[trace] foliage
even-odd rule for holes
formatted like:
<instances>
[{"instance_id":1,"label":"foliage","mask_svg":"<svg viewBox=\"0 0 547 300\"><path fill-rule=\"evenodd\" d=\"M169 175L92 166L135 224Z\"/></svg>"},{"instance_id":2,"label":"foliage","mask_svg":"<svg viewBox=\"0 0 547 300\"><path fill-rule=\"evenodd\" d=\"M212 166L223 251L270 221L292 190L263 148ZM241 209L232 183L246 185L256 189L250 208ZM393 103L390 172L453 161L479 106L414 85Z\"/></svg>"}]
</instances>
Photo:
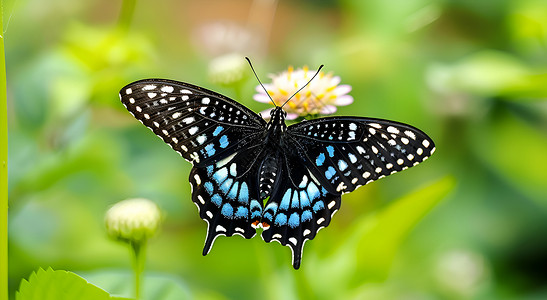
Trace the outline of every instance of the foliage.
<instances>
[{"instance_id":1,"label":"foliage","mask_svg":"<svg viewBox=\"0 0 547 300\"><path fill-rule=\"evenodd\" d=\"M93 285L88 283L84 279L73 273L65 271L55 270L49 268L46 270L40 269L36 272L33 272L28 280L22 280L19 290L16 294L16 300L31 300L36 299L43 300L56 299L54 300L75 299L88 300L126 299L128 298L111 297L108 293Z\"/></svg>"}]
</instances>

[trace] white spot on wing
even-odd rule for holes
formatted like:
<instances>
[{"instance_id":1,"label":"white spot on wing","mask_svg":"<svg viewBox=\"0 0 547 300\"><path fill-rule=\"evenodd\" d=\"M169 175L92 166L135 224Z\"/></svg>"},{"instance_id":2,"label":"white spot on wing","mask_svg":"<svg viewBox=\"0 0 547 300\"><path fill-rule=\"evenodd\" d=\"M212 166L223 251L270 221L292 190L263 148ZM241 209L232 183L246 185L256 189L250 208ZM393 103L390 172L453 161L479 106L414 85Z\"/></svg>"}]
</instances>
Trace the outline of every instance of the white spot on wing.
<instances>
[{"instance_id":1,"label":"white spot on wing","mask_svg":"<svg viewBox=\"0 0 547 300\"><path fill-rule=\"evenodd\" d=\"M406 135L414 140L416 139L416 137L414 133L411 131L407 130L404 132L405 134Z\"/></svg>"},{"instance_id":2,"label":"white spot on wing","mask_svg":"<svg viewBox=\"0 0 547 300\"><path fill-rule=\"evenodd\" d=\"M389 133L398 134L399 132L399 131L396 127L390 126L389 127L388 125L387 130Z\"/></svg>"},{"instance_id":3,"label":"white spot on wing","mask_svg":"<svg viewBox=\"0 0 547 300\"><path fill-rule=\"evenodd\" d=\"M197 185L200 185L201 183L201 177L200 179L199 175L195 174L194 177L195 180Z\"/></svg>"},{"instance_id":4,"label":"white spot on wing","mask_svg":"<svg viewBox=\"0 0 547 300\"><path fill-rule=\"evenodd\" d=\"M163 86L161 89L161 91L168 93L170 93L174 91L174 88L171 86Z\"/></svg>"},{"instance_id":5,"label":"white spot on wing","mask_svg":"<svg viewBox=\"0 0 547 300\"><path fill-rule=\"evenodd\" d=\"M374 123L369 123L368 125L372 127L374 127L378 129L380 129L382 126L380 124Z\"/></svg>"},{"instance_id":6,"label":"white spot on wing","mask_svg":"<svg viewBox=\"0 0 547 300\"><path fill-rule=\"evenodd\" d=\"M192 127L188 130L188 131L190 135L194 135L198 130L199 128L196 126Z\"/></svg>"}]
</instances>

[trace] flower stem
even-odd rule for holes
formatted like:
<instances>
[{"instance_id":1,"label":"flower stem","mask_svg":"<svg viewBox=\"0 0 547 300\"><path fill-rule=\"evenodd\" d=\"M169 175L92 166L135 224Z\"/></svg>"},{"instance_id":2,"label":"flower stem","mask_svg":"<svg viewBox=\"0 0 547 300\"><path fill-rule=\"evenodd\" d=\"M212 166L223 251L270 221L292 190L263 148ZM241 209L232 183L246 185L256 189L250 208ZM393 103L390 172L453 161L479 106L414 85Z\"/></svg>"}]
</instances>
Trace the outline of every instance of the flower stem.
<instances>
[{"instance_id":1,"label":"flower stem","mask_svg":"<svg viewBox=\"0 0 547 300\"><path fill-rule=\"evenodd\" d=\"M123 0L122 6L118 21L118 28L125 32L128 30L132 20L136 4L136 0Z\"/></svg>"},{"instance_id":2,"label":"flower stem","mask_svg":"<svg viewBox=\"0 0 547 300\"><path fill-rule=\"evenodd\" d=\"M3 0L0 4L0 292L0 299L8 299L8 270L7 266L8 260L8 256L7 252L8 248L8 167L8 145L7 98L6 75L5 60L4 43L3 20Z\"/></svg>"},{"instance_id":3,"label":"flower stem","mask_svg":"<svg viewBox=\"0 0 547 300\"><path fill-rule=\"evenodd\" d=\"M133 267L135 275L135 300L141 300L141 276L144 269L146 241L140 242L130 242L133 254Z\"/></svg>"}]
</instances>

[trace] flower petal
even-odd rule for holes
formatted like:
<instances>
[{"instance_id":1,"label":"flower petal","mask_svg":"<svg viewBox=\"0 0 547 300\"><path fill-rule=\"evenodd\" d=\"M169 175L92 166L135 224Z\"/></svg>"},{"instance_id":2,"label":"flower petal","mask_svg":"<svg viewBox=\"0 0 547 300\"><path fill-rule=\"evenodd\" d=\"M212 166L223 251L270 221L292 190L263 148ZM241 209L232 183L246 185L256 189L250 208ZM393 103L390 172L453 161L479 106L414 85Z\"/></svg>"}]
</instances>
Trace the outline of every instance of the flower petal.
<instances>
[{"instance_id":1,"label":"flower petal","mask_svg":"<svg viewBox=\"0 0 547 300\"><path fill-rule=\"evenodd\" d=\"M335 113L337 111L337 107L332 105L325 105L325 106L321 108L320 114L326 115Z\"/></svg>"},{"instance_id":2,"label":"flower petal","mask_svg":"<svg viewBox=\"0 0 547 300\"><path fill-rule=\"evenodd\" d=\"M352 96L348 95L342 95L344 96L340 96L335 99L334 99L333 103L334 105L343 106L351 104L354 100Z\"/></svg>"},{"instance_id":3,"label":"flower petal","mask_svg":"<svg viewBox=\"0 0 547 300\"><path fill-rule=\"evenodd\" d=\"M294 113L287 113L286 118L286 120L293 120L297 118L298 118L299 115Z\"/></svg>"},{"instance_id":4,"label":"flower petal","mask_svg":"<svg viewBox=\"0 0 547 300\"><path fill-rule=\"evenodd\" d=\"M253 99L256 101L264 103L270 103L271 101L269 97L265 94L264 93L261 93L253 95Z\"/></svg>"},{"instance_id":5,"label":"flower petal","mask_svg":"<svg viewBox=\"0 0 547 300\"><path fill-rule=\"evenodd\" d=\"M339 85L334 91L335 94L338 95L344 95L348 93L352 90L352 87L349 85Z\"/></svg>"}]
</instances>

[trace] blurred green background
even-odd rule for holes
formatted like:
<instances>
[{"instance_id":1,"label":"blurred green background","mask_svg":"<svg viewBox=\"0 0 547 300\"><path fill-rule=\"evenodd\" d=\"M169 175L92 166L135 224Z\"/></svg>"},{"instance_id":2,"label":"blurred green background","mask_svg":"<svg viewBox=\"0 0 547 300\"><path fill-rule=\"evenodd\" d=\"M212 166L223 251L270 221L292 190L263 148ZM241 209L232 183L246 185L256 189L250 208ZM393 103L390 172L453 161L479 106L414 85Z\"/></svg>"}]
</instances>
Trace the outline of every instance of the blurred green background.
<instances>
[{"instance_id":1,"label":"blurred green background","mask_svg":"<svg viewBox=\"0 0 547 300\"><path fill-rule=\"evenodd\" d=\"M547 299L547 21L547 0L368 0L276 1L272 0L200 1L136 1L133 14L128 0L123 14L121 1L19 0L4 3L5 38L8 79L9 117L9 284L12 297L21 280L39 267L71 270L113 293L132 295L124 286L131 264L128 247L106 238L103 215L110 205L125 198L146 197L157 203L166 214L161 232L150 241L147 256L148 289L180 299ZM328 227L306 244L301 270L292 270L289 249L276 243L265 244L258 235L249 241L239 237L218 238L210 255L201 257L206 228L190 198L189 164L131 116L119 102L118 90L128 82L151 77L169 78L200 85L236 99L257 112L269 107L251 99L257 83L247 66L226 64L226 57L250 57L264 83L269 81L268 74L306 65L313 69L321 64L353 88L354 104L339 108L337 114L384 118L412 124L428 133L437 144L437 153L422 165L380 180L343 197L342 207Z\"/></svg>"}]
</instances>

